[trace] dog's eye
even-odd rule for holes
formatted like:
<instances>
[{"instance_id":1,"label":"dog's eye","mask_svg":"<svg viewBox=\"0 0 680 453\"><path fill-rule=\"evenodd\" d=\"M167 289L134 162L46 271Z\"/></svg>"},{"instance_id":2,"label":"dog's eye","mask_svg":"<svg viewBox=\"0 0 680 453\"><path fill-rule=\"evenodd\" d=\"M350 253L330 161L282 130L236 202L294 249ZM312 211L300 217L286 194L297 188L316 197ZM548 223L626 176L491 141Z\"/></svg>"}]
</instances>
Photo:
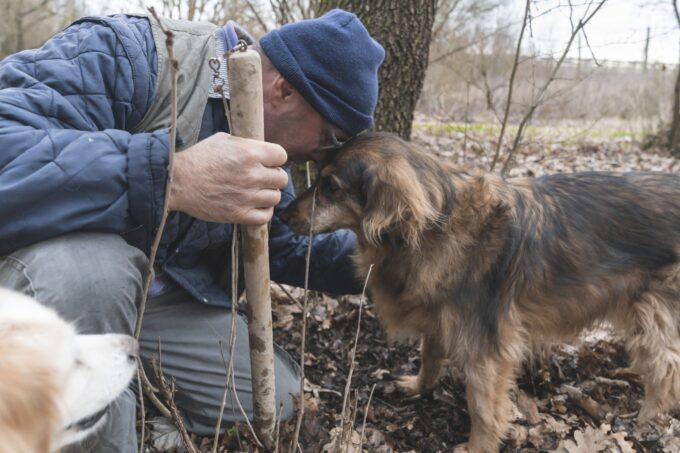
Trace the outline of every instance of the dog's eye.
<instances>
[{"instance_id":1,"label":"dog's eye","mask_svg":"<svg viewBox=\"0 0 680 453\"><path fill-rule=\"evenodd\" d=\"M321 182L321 189L326 192L333 193L339 192L340 188L339 186L332 178L328 177L327 178L323 178Z\"/></svg>"}]
</instances>

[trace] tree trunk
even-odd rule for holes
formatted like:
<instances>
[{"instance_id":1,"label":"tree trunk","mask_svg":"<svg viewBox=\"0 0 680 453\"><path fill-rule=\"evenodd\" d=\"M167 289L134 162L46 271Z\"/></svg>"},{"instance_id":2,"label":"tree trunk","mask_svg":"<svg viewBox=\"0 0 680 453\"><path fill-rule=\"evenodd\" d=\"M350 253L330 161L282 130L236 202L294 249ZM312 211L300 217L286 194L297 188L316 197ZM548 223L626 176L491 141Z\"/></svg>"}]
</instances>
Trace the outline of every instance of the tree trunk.
<instances>
[{"instance_id":1,"label":"tree trunk","mask_svg":"<svg viewBox=\"0 0 680 453\"><path fill-rule=\"evenodd\" d=\"M405 139L410 139L414 111L422 89L429 56L429 49L437 4L437 0L416 0L412 1L394 0L320 0L318 14L337 7L351 11L358 15L372 36L385 47L385 60L379 72L380 93L375 115L375 128L379 130L395 132Z\"/></svg>"},{"instance_id":2,"label":"tree trunk","mask_svg":"<svg viewBox=\"0 0 680 453\"><path fill-rule=\"evenodd\" d=\"M669 148L672 154L680 158L680 65L677 66L676 79L674 89L674 98L672 116L669 138ZM680 29L680 9L678 5L678 0L673 0L672 4L678 27Z\"/></svg>"},{"instance_id":3,"label":"tree trunk","mask_svg":"<svg viewBox=\"0 0 680 453\"><path fill-rule=\"evenodd\" d=\"M669 147L673 155L680 158L680 67L677 67L676 77L674 91L674 96L672 116L669 138Z\"/></svg>"}]
</instances>

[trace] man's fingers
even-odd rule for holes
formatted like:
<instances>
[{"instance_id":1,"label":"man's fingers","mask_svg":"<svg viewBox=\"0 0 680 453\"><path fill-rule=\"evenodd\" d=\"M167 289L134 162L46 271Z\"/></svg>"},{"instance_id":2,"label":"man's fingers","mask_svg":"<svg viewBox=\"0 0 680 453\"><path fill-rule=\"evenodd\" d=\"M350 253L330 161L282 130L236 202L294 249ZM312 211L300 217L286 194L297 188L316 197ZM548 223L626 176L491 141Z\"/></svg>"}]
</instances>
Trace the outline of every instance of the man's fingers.
<instances>
[{"instance_id":1,"label":"man's fingers","mask_svg":"<svg viewBox=\"0 0 680 453\"><path fill-rule=\"evenodd\" d=\"M287 154L281 146L276 144L263 142L259 142L257 147L253 148L256 150L259 162L268 167L279 167L285 164L288 158Z\"/></svg>"},{"instance_id":2,"label":"man's fingers","mask_svg":"<svg viewBox=\"0 0 680 453\"><path fill-rule=\"evenodd\" d=\"M238 223L250 225L258 225L267 223L272 217L274 207L281 201L281 194L280 190L262 189L248 195L247 200L247 204L254 207L249 209L241 215L241 219L239 219Z\"/></svg>"},{"instance_id":3,"label":"man's fingers","mask_svg":"<svg viewBox=\"0 0 680 453\"><path fill-rule=\"evenodd\" d=\"M268 208L276 206L280 202L281 198L281 193L279 190L275 190L263 189L264 190L259 190L251 195L249 199L250 204L258 208Z\"/></svg>"},{"instance_id":4,"label":"man's fingers","mask_svg":"<svg viewBox=\"0 0 680 453\"><path fill-rule=\"evenodd\" d=\"M246 225L261 225L265 224L270 220L273 215L273 207L271 208L260 208L252 209L245 213L243 217L239 223Z\"/></svg>"},{"instance_id":5,"label":"man's fingers","mask_svg":"<svg viewBox=\"0 0 680 453\"><path fill-rule=\"evenodd\" d=\"M257 185L259 187L271 189L282 189L286 187L288 183L288 174L283 168L279 167L275 167L271 168L264 168L259 178Z\"/></svg>"}]
</instances>

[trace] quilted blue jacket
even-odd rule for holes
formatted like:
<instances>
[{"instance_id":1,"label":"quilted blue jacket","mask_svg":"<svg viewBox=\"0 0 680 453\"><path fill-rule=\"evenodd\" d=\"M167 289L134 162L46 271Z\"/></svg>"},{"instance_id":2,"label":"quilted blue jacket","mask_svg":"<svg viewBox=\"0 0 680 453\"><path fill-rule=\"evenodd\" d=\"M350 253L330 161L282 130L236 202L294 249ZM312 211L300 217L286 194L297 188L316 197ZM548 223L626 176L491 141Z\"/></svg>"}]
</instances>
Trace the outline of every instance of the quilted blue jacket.
<instances>
[{"instance_id":1,"label":"quilted blue jacket","mask_svg":"<svg viewBox=\"0 0 680 453\"><path fill-rule=\"evenodd\" d=\"M165 188L168 142L168 130L134 134L129 132L142 120L153 99L157 66L157 57L149 22L146 18L120 16L83 18L52 38L39 49L24 51L0 61L0 255L61 234L77 231L94 231L120 234L132 245L148 252L160 219ZM180 212L169 215L157 257L157 266L199 300L209 304L230 306L229 285L219 284L220 277L231 269L229 246L233 225L202 222ZM310 288L338 293L358 292L360 286L354 277L349 257L354 248L355 238L351 232L341 231L334 234L317 236L314 241L310 274ZM272 280L299 286L303 284L307 237L294 234L274 215L270 230L270 268ZM225 128L221 102L209 100L205 110L199 140ZM275 212L280 212L295 196L289 183Z\"/></svg>"}]
</instances>

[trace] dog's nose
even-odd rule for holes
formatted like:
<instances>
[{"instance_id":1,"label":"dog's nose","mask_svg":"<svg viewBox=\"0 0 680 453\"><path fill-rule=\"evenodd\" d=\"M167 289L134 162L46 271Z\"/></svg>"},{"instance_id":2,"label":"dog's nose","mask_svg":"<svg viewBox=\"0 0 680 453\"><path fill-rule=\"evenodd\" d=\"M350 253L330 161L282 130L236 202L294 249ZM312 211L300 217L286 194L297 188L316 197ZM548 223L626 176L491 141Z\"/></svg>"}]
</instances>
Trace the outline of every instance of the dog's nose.
<instances>
[{"instance_id":1,"label":"dog's nose","mask_svg":"<svg viewBox=\"0 0 680 453\"><path fill-rule=\"evenodd\" d=\"M134 362L137 358L139 354L139 345L137 341L133 337L125 336L122 340L124 344L124 349L127 355L128 359Z\"/></svg>"},{"instance_id":2,"label":"dog's nose","mask_svg":"<svg viewBox=\"0 0 680 453\"><path fill-rule=\"evenodd\" d=\"M291 217L291 211L292 213L291 205L290 205L284 209L279 216L282 221L288 225Z\"/></svg>"}]
</instances>

